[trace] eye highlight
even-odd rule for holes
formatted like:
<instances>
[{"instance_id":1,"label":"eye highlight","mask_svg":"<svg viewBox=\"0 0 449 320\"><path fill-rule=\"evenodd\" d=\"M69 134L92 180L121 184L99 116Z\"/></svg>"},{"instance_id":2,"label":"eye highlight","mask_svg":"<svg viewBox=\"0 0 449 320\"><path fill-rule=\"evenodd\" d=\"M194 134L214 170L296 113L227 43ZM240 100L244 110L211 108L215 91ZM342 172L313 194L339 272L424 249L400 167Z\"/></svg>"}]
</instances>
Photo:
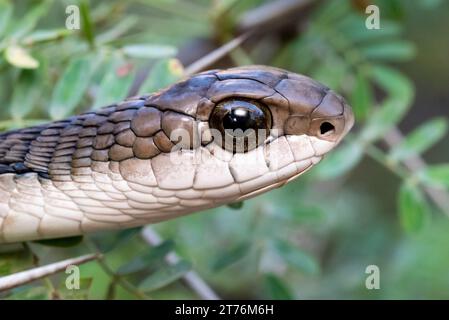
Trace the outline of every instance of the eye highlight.
<instances>
[{"instance_id":1,"label":"eye highlight","mask_svg":"<svg viewBox=\"0 0 449 320\"><path fill-rule=\"evenodd\" d=\"M271 114L268 108L260 102L249 100L241 100L234 99L222 101L216 105L211 115L209 122L210 128L218 130L222 138L215 142L221 143L226 150L234 152L245 152L254 149L268 137L272 124Z\"/></svg>"}]
</instances>

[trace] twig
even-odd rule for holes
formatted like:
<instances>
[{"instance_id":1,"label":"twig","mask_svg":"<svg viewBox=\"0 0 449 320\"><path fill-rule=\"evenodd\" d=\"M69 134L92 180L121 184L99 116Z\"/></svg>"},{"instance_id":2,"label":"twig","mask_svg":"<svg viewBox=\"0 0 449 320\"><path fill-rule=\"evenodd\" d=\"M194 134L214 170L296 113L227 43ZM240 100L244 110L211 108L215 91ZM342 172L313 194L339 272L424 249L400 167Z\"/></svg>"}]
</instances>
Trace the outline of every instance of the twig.
<instances>
[{"instance_id":1,"label":"twig","mask_svg":"<svg viewBox=\"0 0 449 320\"><path fill-rule=\"evenodd\" d=\"M439 189L433 188L428 186L424 186L424 190L432 200L439 208L442 211L449 216L449 195L446 191ZM427 166L426 162L417 154L416 154L402 161L405 167L412 172L420 171ZM401 143L404 137L399 129L395 127L384 136L383 140L389 148L393 148Z\"/></svg>"},{"instance_id":2,"label":"twig","mask_svg":"<svg viewBox=\"0 0 449 320\"><path fill-rule=\"evenodd\" d=\"M107 263L104 256L100 253L98 248L94 241L93 241L91 237L86 237L85 243L89 250L96 252L100 255L97 261L98 264L102 269L109 277L111 280L111 285L119 284L121 287L137 297L141 299L145 299L146 300L151 298L140 290L130 282L123 277L115 273Z\"/></svg>"},{"instance_id":3,"label":"twig","mask_svg":"<svg viewBox=\"0 0 449 320\"><path fill-rule=\"evenodd\" d=\"M116 274L115 273L104 260L103 256L102 258L98 259L98 263L103 270L111 279L111 285L113 285L117 284L132 294L141 299L145 299L146 300L151 298L128 281L122 277Z\"/></svg>"},{"instance_id":4,"label":"twig","mask_svg":"<svg viewBox=\"0 0 449 320\"><path fill-rule=\"evenodd\" d=\"M185 75L191 75L195 73L199 72L205 69L225 56L230 52L239 46L247 39L248 39L252 32L248 32L237 37L220 47L216 49L204 56L194 62L185 68Z\"/></svg>"},{"instance_id":5,"label":"twig","mask_svg":"<svg viewBox=\"0 0 449 320\"><path fill-rule=\"evenodd\" d=\"M65 260L47 265L16 273L11 275L5 276L0 278L0 292L14 288L48 276L56 273L66 269L69 265L77 265L82 264L100 257L100 255L96 254L90 254L82 256Z\"/></svg>"},{"instance_id":6,"label":"twig","mask_svg":"<svg viewBox=\"0 0 449 320\"><path fill-rule=\"evenodd\" d=\"M405 180L410 175L407 169L403 167L401 163L389 161L388 157L382 150L378 148L373 144L366 144L364 148L364 152L374 160L384 166L400 178Z\"/></svg>"},{"instance_id":7,"label":"twig","mask_svg":"<svg viewBox=\"0 0 449 320\"><path fill-rule=\"evenodd\" d=\"M220 298L208 285L196 272L192 270L184 274L182 280L201 298L207 300L219 300ZM146 226L142 231L142 236L145 241L152 246L156 246L161 244L162 240L158 233L149 226ZM176 253L172 251L167 254L165 258L167 262L172 265L176 264L180 261L180 257Z\"/></svg>"},{"instance_id":8,"label":"twig","mask_svg":"<svg viewBox=\"0 0 449 320\"><path fill-rule=\"evenodd\" d=\"M256 29L263 30L262 25L270 25L274 22L284 22L287 16L295 14L299 11L305 10L303 9L314 2L311 0L276 0L257 7L244 13L238 23L238 30L252 30Z\"/></svg>"}]
</instances>

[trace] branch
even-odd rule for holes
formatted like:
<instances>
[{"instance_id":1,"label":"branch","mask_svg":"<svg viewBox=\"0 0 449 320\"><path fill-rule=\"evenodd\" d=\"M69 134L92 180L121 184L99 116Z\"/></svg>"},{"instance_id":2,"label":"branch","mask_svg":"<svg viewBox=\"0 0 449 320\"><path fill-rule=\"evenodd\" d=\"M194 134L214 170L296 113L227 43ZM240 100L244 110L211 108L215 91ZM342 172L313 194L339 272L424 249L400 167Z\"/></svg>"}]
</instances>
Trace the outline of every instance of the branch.
<instances>
[{"instance_id":1,"label":"branch","mask_svg":"<svg viewBox=\"0 0 449 320\"><path fill-rule=\"evenodd\" d=\"M449 216L449 194L444 190L433 188L428 186L424 186L424 190L432 200L439 208L444 213ZM402 161L405 167L412 172L420 171L427 166L426 162L417 154L416 154ZM383 137L383 140L389 148L393 148L401 143L404 138L400 130L396 127L395 127Z\"/></svg>"},{"instance_id":2,"label":"branch","mask_svg":"<svg viewBox=\"0 0 449 320\"><path fill-rule=\"evenodd\" d=\"M264 26L268 26L272 27L273 23L281 24L285 23L289 17L295 16L299 12L303 11L314 2L311 0L275 0L277 1L268 2L244 13L237 24L239 30L243 31L248 30L253 30L257 29L261 32L265 32Z\"/></svg>"},{"instance_id":3,"label":"branch","mask_svg":"<svg viewBox=\"0 0 449 320\"><path fill-rule=\"evenodd\" d=\"M195 271L189 271L183 275L183 281L201 298L207 300L219 300L220 298L208 285ZM146 226L142 231L142 236L145 241L152 246L156 246L161 244L162 240L158 233L149 226ZM172 251L167 254L165 258L166 262L172 265L176 264L180 261L180 257L176 253Z\"/></svg>"},{"instance_id":4,"label":"branch","mask_svg":"<svg viewBox=\"0 0 449 320\"><path fill-rule=\"evenodd\" d=\"M248 39L252 32L248 32L235 38L230 41L222 46L216 49L204 56L200 58L185 68L185 75L191 75L201 71L218 61L224 57L230 52L235 49L243 43L247 39Z\"/></svg>"},{"instance_id":5,"label":"branch","mask_svg":"<svg viewBox=\"0 0 449 320\"><path fill-rule=\"evenodd\" d=\"M90 254L75 258L71 258L66 260L35 268L10 275L6 276L0 278L0 292L17 287L48 276L59 272L65 270L68 266L73 265L77 265L85 263L100 257L100 255L94 254Z\"/></svg>"}]
</instances>

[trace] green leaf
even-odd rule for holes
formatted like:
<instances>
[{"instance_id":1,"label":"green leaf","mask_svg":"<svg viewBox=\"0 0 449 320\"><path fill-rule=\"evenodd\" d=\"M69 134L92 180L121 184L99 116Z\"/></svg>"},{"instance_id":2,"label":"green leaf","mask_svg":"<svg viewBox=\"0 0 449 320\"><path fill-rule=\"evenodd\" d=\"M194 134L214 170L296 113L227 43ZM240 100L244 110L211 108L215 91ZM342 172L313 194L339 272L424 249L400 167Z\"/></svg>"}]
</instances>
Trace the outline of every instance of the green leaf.
<instances>
[{"instance_id":1,"label":"green leaf","mask_svg":"<svg viewBox=\"0 0 449 320\"><path fill-rule=\"evenodd\" d=\"M126 229L113 232L114 231L101 232L90 235L90 239L93 240L97 248L103 253L109 252L121 246L126 244L130 241L140 233L143 227L136 227L134 228Z\"/></svg>"},{"instance_id":2,"label":"green leaf","mask_svg":"<svg viewBox=\"0 0 449 320\"><path fill-rule=\"evenodd\" d=\"M41 95L42 89L40 85L43 77L43 72L42 67L37 70L22 70L15 85L10 105L10 111L11 117L15 120L22 120L33 108Z\"/></svg>"},{"instance_id":3,"label":"green leaf","mask_svg":"<svg viewBox=\"0 0 449 320\"><path fill-rule=\"evenodd\" d=\"M24 250L25 250L26 247L23 245L26 243L22 243L18 242L20 243L12 243L4 244L0 244L0 258L2 254L8 254L18 252Z\"/></svg>"},{"instance_id":4,"label":"green leaf","mask_svg":"<svg viewBox=\"0 0 449 320\"><path fill-rule=\"evenodd\" d=\"M308 206L298 205L296 202L293 209L288 211L288 217L293 221L300 224L309 223L313 223L322 222L325 217L325 215L322 209L318 207L312 206Z\"/></svg>"},{"instance_id":5,"label":"green leaf","mask_svg":"<svg viewBox=\"0 0 449 320\"><path fill-rule=\"evenodd\" d=\"M93 25L91 19L89 3L87 0L82 0L80 3L80 13L82 24L82 28L83 34L89 44L89 45L92 49L95 45L95 39Z\"/></svg>"},{"instance_id":6,"label":"green leaf","mask_svg":"<svg viewBox=\"0 0 449 320\"><path fill-rule=\"evenodd\" d=\"M392 100L396 102L402 106L406 106L411 103L414 95L413 90L413 86L409 79L396 70L389 67L384 66L380 65L373 65L371 68L371 75L373 79L388 95L388 99Z\"/></svg>"},{"instance_id":7,"label":"green leaf","mask_svg":"<svg viewBox=\"0 0 449 320\"><path fill-rule=\"evenodd\" d=\"M325 59L316 67L311 76L318 81L336 90L344 83L344 79L348 73L348 67L346 63L339 57L335 55L327 54Z\"/></svg>"},{"instance_id":8,"label":"green leaf","mask_svg":"<svg viewBox=\"0 0 449 320\"><path fill-rule=\"evenodd\" d=\"M83 58L79 58L72 61L70 63L58 81L54 90L53 93L49 109L49 114L53 120L61 119L71 114L81 100L88 86L94 67L92 62L89 58L85 57Z\"/></svg>"},{"instance_id":9,"label":"green leaf","mask_svg":"<svg viewBox=\"0 0 449 320\"><path fill-rule=\"evenodd\" d=\"M47 246L54 247L59 247L63 248L72 247L80 244L83 240L83 236L72 236L74 237L69 237L53 239L38 240L34 241L35 243Z\"/></svg>"},{"instance_id":10,"label":"green leaf","mask_svg":"<svg viewBox=\"0 0 449 320\"><path fill-rule=\"evenodd\" d=\"M103 33L98 35L96 38L96 42L100 44L105 44L107 43L115 40L125 33L137 24L139 20L137 16L127 16L122 19L113 25L113 26Z\"/></svg>"},{"instance_id":11,"label":"green leaf","mask_svg":"<svg viewBox=\"0 0 449 320\"><path fill-rule=\"evenodd\" d=\"M124 264L119 267L116 273L120 275L127 275L141 271L148 268L155 263L161 261L174 247L174 243L171 241L166 241L161 244L151 249L146 251L132 260Z\"/></svg>"},{"instance_id":12,"label":"green leaf","mask_svg":"<svg viewBox=\"0 0 449 320\"><path fill-rule=\"evenodd\" d=\"M319 164L311 174L322 180L335 178L340 176L348 172L358 164L362 158L364 150L362 145L356 141L352 141L354 142L349 142L339 147L333 152L328 154L320 164Z\"/></svg>"},{"instance_id":13,"label":"green leaf","mask_svg":"<svg viewBox=\"0 0 449 320\"><path fill-rule=\"evenodd\" d=\"M6 298L8 300L46 300L50 298L50 292L48 288L41 286L34 287L26 286L25 287L21 287L14 290L13 293Z\"/></svg>"},{"instance_id":14,"label":"green leaf","mask_svg":"<svg viewBox=\"0 0 449 320\"><path fill-rule=\"evenodd\" d=\"M401 4L399 0L389 0L387 1L383 1L382 4L382 14L384 17L389 18L395 20L403 20L404 16L404 9L407 8Z\"/></svg>"},{"instance_id":15,"label":"green leaf","mask_svg":"<svg viewBox=\"0 0 449 320\"><path fill-rule=\"evenodd\" d=\"M230 208L236 210L238 210L242 208L244 204L244 201L238 201L240 202L231 203L227 205Z\"/></svg>"},{"instance_id":16,"label":"green leaf","mask_svg":"<svg viewBox=\"0 0 449 320\"><path fill-rule=\"evenodd\" d=\"M0 130L7 130L18 129L29 126L34 126L43 124L48 123L48 119L23 119L19 121L14 121L8 120L0 121Z\"/></svg>"},{"instance_id":17,"label":"green leaf","mask_svg":"<svg viewBox=\"0 0 449 320\"><path fill-rule=\"evenodd\" d=\"M380 43L376 42L368 46L366 45L361 47L360 50L365 56L366 58L371 59L386 61L406 61L414 57L416 51L414 46L410 42L404 41L395 40L395 41Z\"/></svg>"},{"instance_id":18,"label":"green leaf","mask_svg":"<svg viewBox=\"0 0 449 320\"><path fill-rule=\"evenodd\" d=\"M275 240L274 245L280 257L281 257L288 263L302 272L311 275L319 273L319 266L315 259L307 253L303 251L299 248L286 241L280 240Z\"/></svg>"},{"instance_id":19,"label":"green leaf","mask_svg":"<svg viewBox=\"0 0 449 320\"><path fill-rule=\"evenodd\" d=\"M136 44L132 45L128 45L123 47L123 51L127 56L137 58L155 59L156 58L165 58L174 56L177 52L176 48L172 46L159 44Z\"/></svg>"},{"instance_id":20,"label":"green leaf","mask_svg":"<svg viewBox=\"0 0 449 320\"><path fill-rule=\"evenodd\" d=\"M426 218L429 216L429 207L425 198L420 189L415 185L408 182L404 182L401 187L399 193L398 201L398 205L400 217L400 221L403 228L408 232L417 232L422 228Z\"/></svg>"},{"instance_id":21,"label":"green leaf","mask_svg":"<svg viewBox=\"0 0 449 320\"><path fill-rule=\"evenodd\" d=\"M353 108L356 119L357 120L365 119L369 111L374 104L374 100L373 95L372 88L368 79L363 72L358 72L356 76L356 81L350 99L350 103Z\"/></svg>"},{"instance_id":22,"label":"green leaf","mask_svg":"<svg viewBox=\"0 0 449 320\"><path fill-rule=\"evenodd\" d=\"M144 0L145 4L151 9L155 11L160 11L164 13L175 17L175 20L187 21L192 20L194 21L200 19L210 13L208 10L207 12L208 6L200 5L200 2L190 1L164 1L156 0L158 1L150 0Z\"/></svg>"},{"instance_id":23,"label":"green leaf","mask_svg":"<svg viewBox=\"0 0 449 320\"><path fill-rule=\"evenodd\" d=\"M149 292L163 287L179 279L187 272L191 269L191 264L185 261L181 261L176 264L162 267L146 278L139 284L139 289L145 292Z\"/></svg>"},{"instance_id":24,"label":"green leaf","mask_svg":"<svg viewBox=\"0 0 449 320\"><path fill-rule=\"evenodd\" d=\"M422 182L433 187L442 188L449 188L449 164L441 164L429 166L421 172L417 174Z\"/></svg>"},{"instance_id":25,"label":"green leaf","mask_svg":"<svg viewBox=\"0 0 449 320\"><path fill-rule=\"evenodd\" d=\"M371 74L372 78L387 94L387 96L381 104L379 108L373 112L361 134L362 141L374 141L380 138L389 130L401 120L411 105L414 95L413 85L407 78L395 70L384 66L374 65L371 69Z\"/></svg>"},{"instance_id":26,"label":"green leaf","mask_svg":"<svg viewBox=\"0 0 449 320\"><path fill-rule=\"evenodd\" d=\"M60 295L63 299L69 299L73 300L88 299L90 289L92 286L93 280L94 279L90 277L88 278L80 278L79 285L79 289L71 289L73 290L67 289L65 282L66 278L64 277L63 276L63 280L60 285L58 291Z\"/></svg>"},{"instance_id":27,"label":"green leaf","mask_svg":"<svg viewBox=\"0 0 449 320\"><path fill-rule=\"evenodd\" d=\"M31 267L34 261L33 253L29 250L28 246L24 248L26 249L17 251L1 253L0 256L0 277L6 275L21 271L30 267Z\"/></svg>"},{"instance_id":28,"label":"green leaf","mask_svg":"<svg viewBox=\"0 0 449 320\"><path fill-rule=\"evenodd\" d=\"M329 4L319 7L315 14L315 16L313 20L316 24L325 26L326 25L334 25L336 21L343 19L347 15L350 8L350 3L343 1L330 1Z\"/></svg>"},{"instance_id":29,"label":"green leaf","mask_svg":"<svg viewBox=\"0 0 449 320\"><path fill-rule=\"evenodd\" d=\"M447 119L441 118L435 118L426 122L422 124L405 138L400 145L396 146L392 151L390 155L392 159L397 161L405 159L413 155L421 154L422 153L431 147L442 138L444 137L447 132L448 126Z\"/></svg>"},{"instance_id":30,"label":"green leaf","mask_svg":"<svg viewBox=\"0 0 449 320\"><path fill-rule=\"evenodd\" d=\"M176 59L167 59L156 62L153 67L150 74L142 85L139 91L142 93L149 93L154 92L171 84L172 84L181 78L184 72L182 64Z\"/></svg>"},{"instance_id":31,"label":"green leaf","mask_svg":"<svg viewBox=\"0 0 449 320\"><path fill-rule=\"evenodd\" d=\"M39 62L29 54L29 52L22 47L15 45L11 45L6 48L5 53L5 59L12 65L19 68L26 69L35 69L39 67Z\"/></svg>"},{"instance_id":32,"label":"green leaf","mask_svg":"<svg viewBox=\"0 0 449 320\"><path fill-rule=\"evenodd\" d=\"M272 299L283 300L289 300L294 299L293 295L287 285L278 277L272 274L267 274L264 279L265 287L269 294Z\"/></svg>"},{"instance_id":33,"label":"green leaf","mask_svg":"<svg viewBox=\"0 0 449 320\"><path fill-rule=\"evenodd\" d=\"M110 104L125 99L133 82L135 74L135 66L120 59L111 61L107 67L104 76L100 83L93 106L93 110Z\"/></svg>"},{"instance_id":34,"label":"green leaf","mask_svg":"<svg viewBox=\"0 0 449 320\"><path fill-rule=\"evenodd\" d=\"M246 256L248 252L251 247L250 244L245 242L240 244L235 245L233 248L227 249L219 255L216 261L212 265L211 269L214 271L220 271L231 265Z\"/></svg>"},{"instance_id":35,"label":"green leaf","mask_svg":"<svg viewBox=\"0 0 449 320\"><path fill-rule=\"evenodd\" d=\"M22 44L27 45L29 46L37 43L41 43L49 41L57 40L69 35L72 34L72 30L62 29L52 29L50 30L37 30L25 37L21 42Z\"/></svg>"},{"instance_id":36,"label":"green leaf","mask_svg":"<svg viewBox=\"0 0 449 320\"><path fill-rule=\"evenodd\" d=\"M373 43L374 40L378 39L382 39L396 37L401 35L402 29L402 25L394 21L388 21L382 20L380 29L374 29L360 28L360 25L365 23L364 18L359 16L348 15L347 20L348 20L343 27L342 32L349 41L359 43Z\"/></svg>"},{"instance_id":37,"label":"green leaf","mask_svg":"<svg viewBox=\"0 0 449 320\"><path fill-rule=\"evenodd\" d=\"M41 17L47 13L51 3L51 1L43 1L35 5L32 9L28 9L26 15L17 20L11 27L8 31L8 37L15 39L19 39L24 36L34 28Z\"/></svg>"},{"instance_id":38,"label":"green leaf","mask_svg":"<svg viewBox=\"0 0 449 320\"><path fill-rule=\"evenodd\" d=\"M441 0L423 0L419 2L419 4L422 8L430 10L434 9L442 4L444 2Z\"/></svg>"},{"instance_id":39,"label":"green leaf","mask_svg":"<svg viewBox=\"0 0 449 320\"><path fill-rule=\"evenodd\" d=\"M0 38L4 35L10 21L13 12L13 8L9 0L0 0Z\"/></svg>"}]
</instances>

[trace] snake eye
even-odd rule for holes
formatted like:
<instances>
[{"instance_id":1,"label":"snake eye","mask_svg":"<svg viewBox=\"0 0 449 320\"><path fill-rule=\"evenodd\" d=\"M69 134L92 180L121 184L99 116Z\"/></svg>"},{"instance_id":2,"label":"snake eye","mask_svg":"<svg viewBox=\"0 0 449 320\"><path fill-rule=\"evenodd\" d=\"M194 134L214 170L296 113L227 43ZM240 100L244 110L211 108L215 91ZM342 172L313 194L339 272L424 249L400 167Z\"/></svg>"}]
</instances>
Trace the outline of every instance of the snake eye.
<instances>
[{"instance_id":1,"label":"snake eye","mask_svg":"<svg viewBox=\"0 0 449 320\"><path fill-rule=\"evenodd\" d=\"M268 108L264 105L258 102L249 100L233 100L224 100L217 104L212 113L209 122L210 128L218 130L219 137L214 134L214 140L219 143L221 142L226 150L234 152L245 152L255 148L267 138L272 124L271 114Z\"/></svg>"}]
</instances>

